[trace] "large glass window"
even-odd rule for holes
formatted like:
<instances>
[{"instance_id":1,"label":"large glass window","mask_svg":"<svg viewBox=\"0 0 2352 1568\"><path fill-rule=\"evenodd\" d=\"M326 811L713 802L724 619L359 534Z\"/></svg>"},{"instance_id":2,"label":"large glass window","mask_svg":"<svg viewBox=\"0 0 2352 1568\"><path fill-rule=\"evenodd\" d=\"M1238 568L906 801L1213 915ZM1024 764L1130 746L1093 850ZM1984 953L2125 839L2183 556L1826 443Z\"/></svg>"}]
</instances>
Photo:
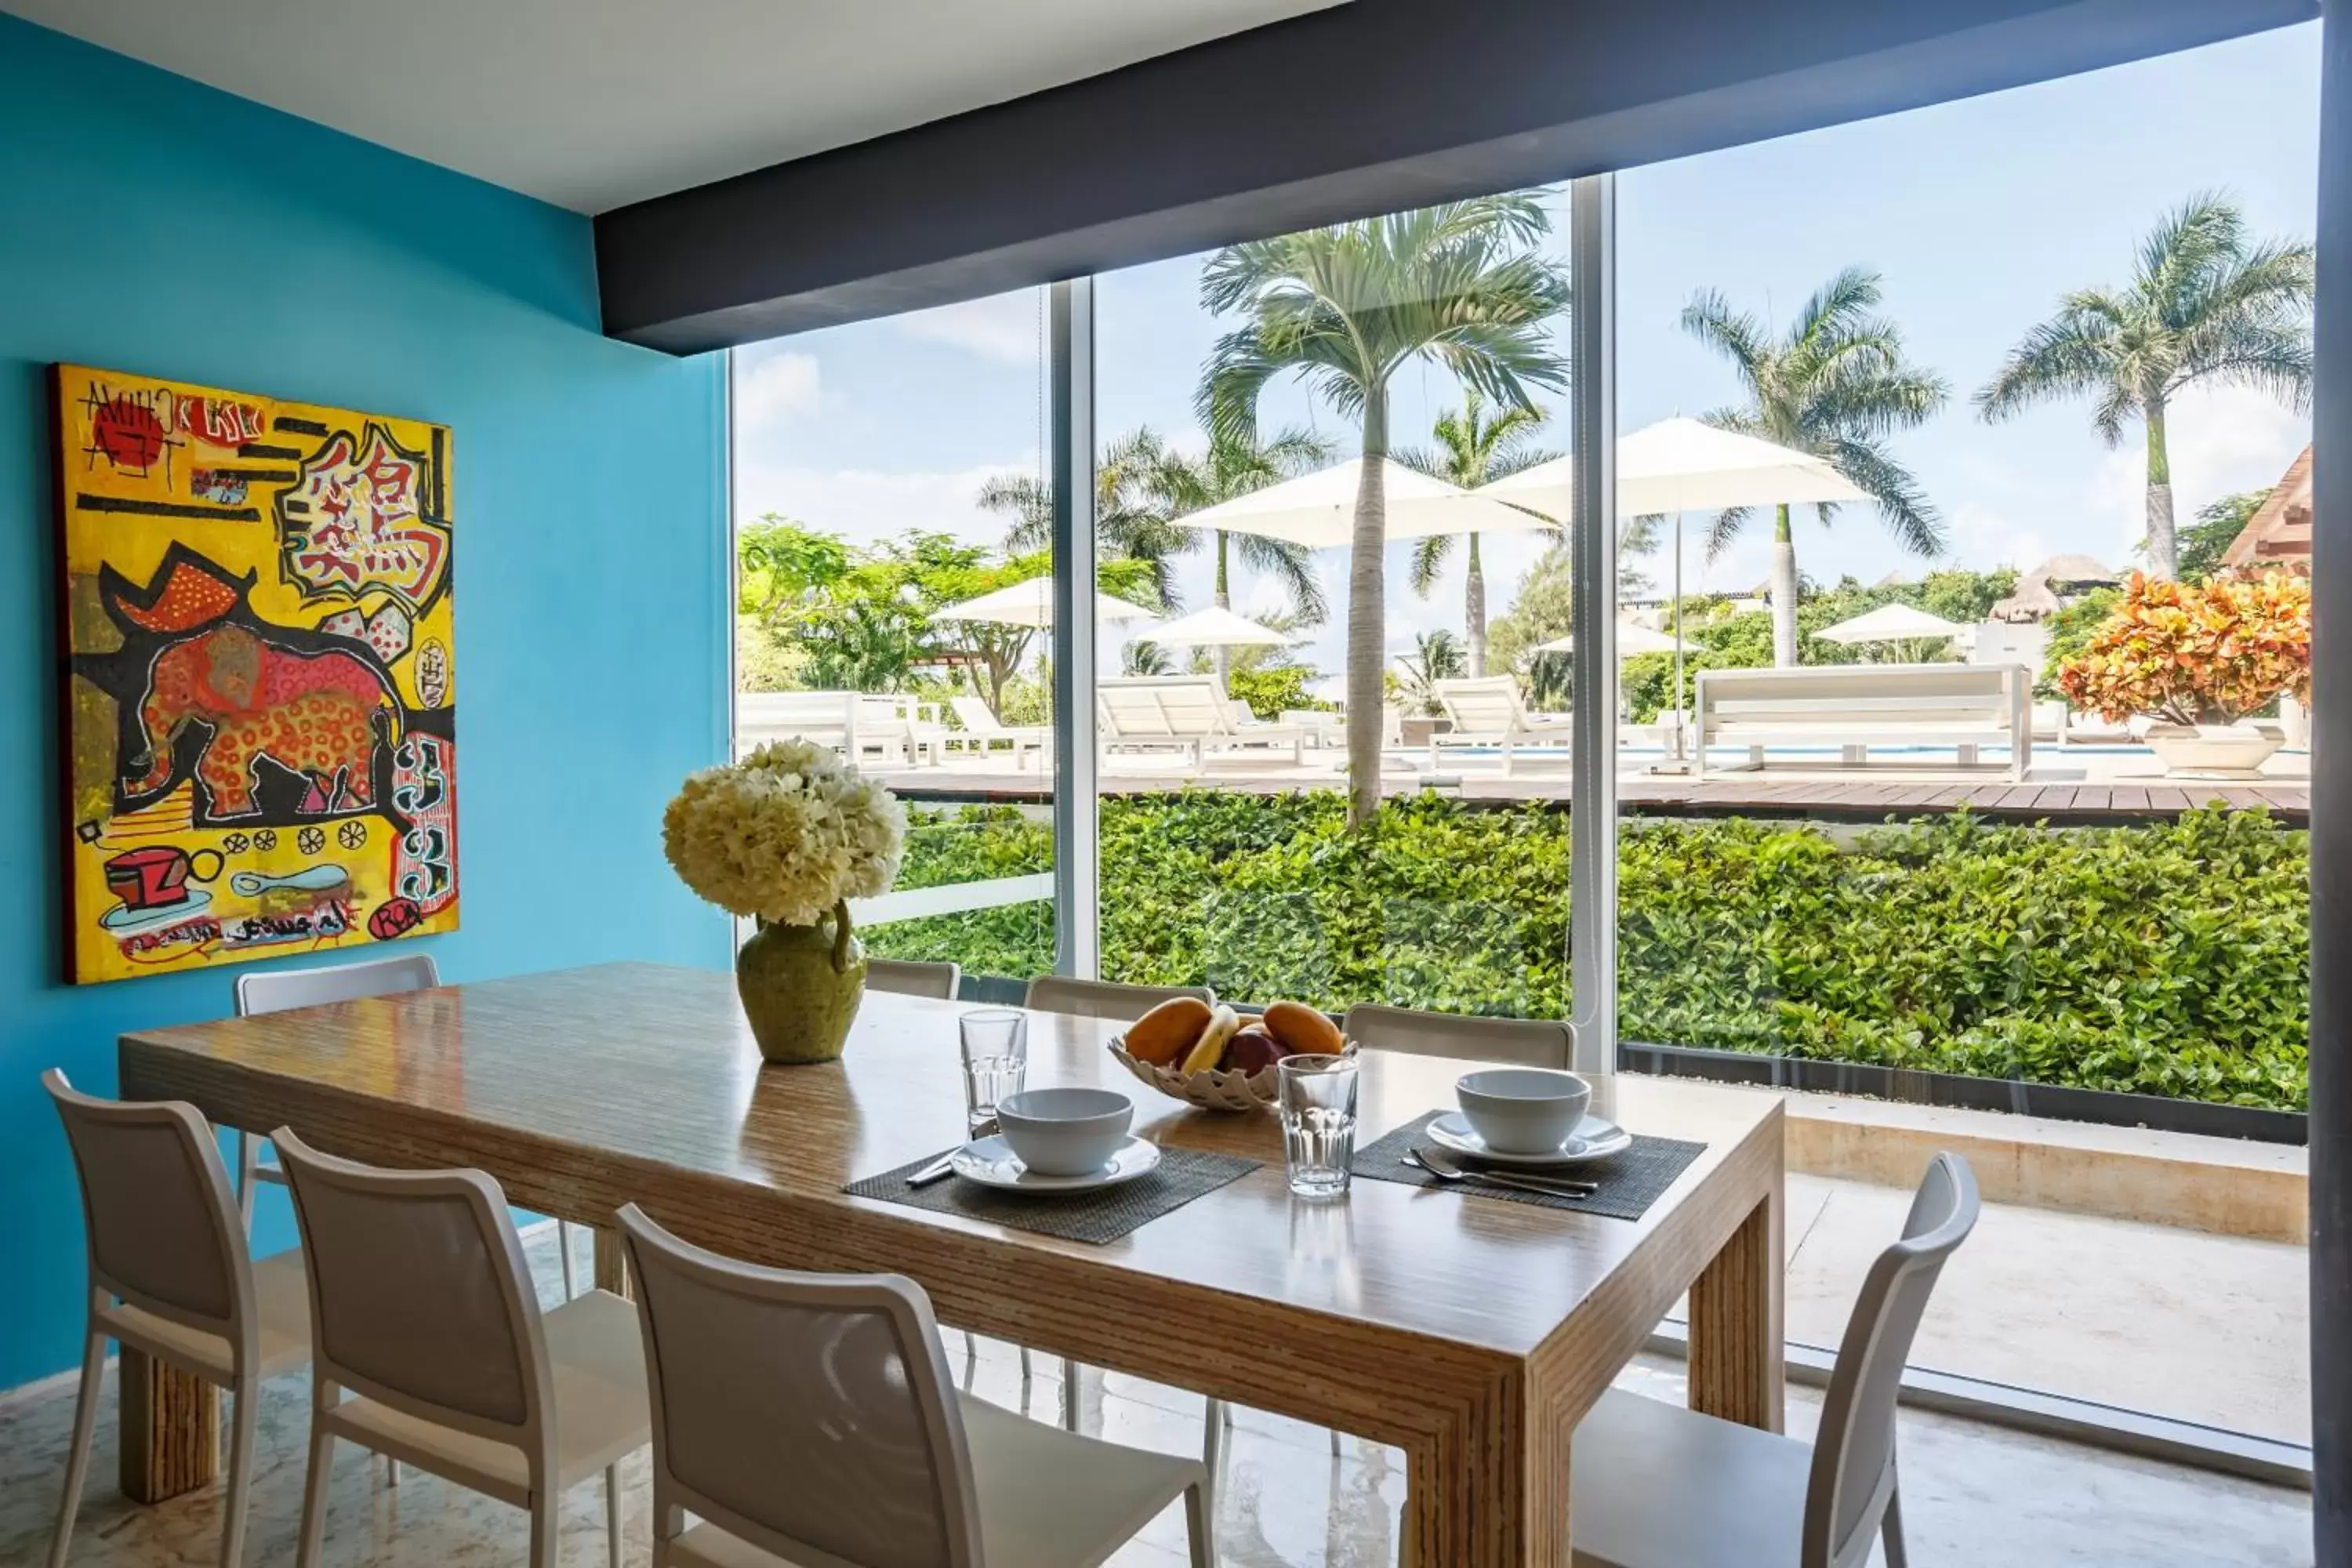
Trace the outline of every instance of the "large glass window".
<instances>
[{"instance_id":1,"label":"large glass window","mask_svg":"<svg viewBox=\"0 0 2352 1568\"><path fill-rule=\"evenodd\" d=\"M852 751L908 802L911 826L898 889L856 910L869 950L881 956L956 962L981 994L1052 969L1054 943L1050 647L1052 613L1051 491L1045 455L1047 394L1042 289L812 333L739 350L734 367L738 564L737 730L740 746L797 735Z\"/></svg>"},{"instance_id":2,"label":"large glass window","mask_svg":"<svg viewBox=\"0 0 2352 1568\"><path fill-rule=\"evenodd\" d=\"M1618 322L1622 486L1628 510L1657 510L1664 557L1622 608L1652 652L1623 647L1619 1031L1643 1066L1764 1075L1882 1097L2254 1135L2297 1132L2292 1121L2209 1108L2302 1109L2307 1027L2306 736L2297 699L2308 670L2307 391L2318 57L2315 26L1620 175ZM2003 1205L1952 1266L1916 1353L1923 1365L2274 1438L2307 1440L2302 1250L2190 1188L2145 1194L2147 1224ZM1901 1218L1901 1195L1861 1182L1791 1176L1790 1337L1833 1348L1867 1259ZM1990 1135L2074 1142L2083 1163L2027 1150L1999 1194L2012 1200L2047 1172L2050 1200L2116 1209L2121 1188L2088 1194L2081 1173L2106 1158L2209 1161L2217 1185L2231 1157L2121 1128L2094 1135L2009 1121ZM1742 468L1728 435L1789 448L1797 467ZM1838 1115L1897 1127L1906 1116L1859 1102Z\"/></svg>"},{"instance_id":3,"label":"large glass window","mask_svg":"<svg viewBox=\"0 0 2352 1568\"><path fill-rule=\"evenodd\" d=\"M1540 189L1288 235L1102 276L1096 282L1101 489L1098 546L1106 586L1142 607L1107 627L1099 685L1104 973L1137 983L1206 983L1240 1002L1304 999L1336 1012L1369 1001L1481 1014L1567 1016L1568 879L1567 766L1566 659L1536 651L1568 630L1559 593L1518 604L1522 581L1565 587L1564 518L1469 493L1547 461L1565 468L1568 275L1566 194Z\"/></svg>"}]
</instances>

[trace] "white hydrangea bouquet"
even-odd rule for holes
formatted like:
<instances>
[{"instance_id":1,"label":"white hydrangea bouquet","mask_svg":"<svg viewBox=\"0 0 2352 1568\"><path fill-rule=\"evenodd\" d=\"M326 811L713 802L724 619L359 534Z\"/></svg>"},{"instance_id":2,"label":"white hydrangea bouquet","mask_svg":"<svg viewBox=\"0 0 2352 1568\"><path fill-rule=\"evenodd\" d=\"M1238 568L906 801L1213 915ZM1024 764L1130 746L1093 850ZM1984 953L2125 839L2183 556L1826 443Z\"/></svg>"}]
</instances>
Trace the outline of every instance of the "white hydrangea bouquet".
<instances>
[{"instance_id":1,"label":"white hydrangea bouquet","mask_svg":"<svg viewBox=\"0 0 2352 1568\"><path fill-rule=\"evenodd\" d=\"M896 797L820 744L793 741L761 745L736 763L691 773L666 809L663 825L665 853L678 876L696 895L760 926L737 955L739 991L762 1053L771 1060L802 1062L836 1058L863 991L866 962L853 936L847 900L887 892L898 874L907 829L904 808Z\"/></svg>"}]
</instances>

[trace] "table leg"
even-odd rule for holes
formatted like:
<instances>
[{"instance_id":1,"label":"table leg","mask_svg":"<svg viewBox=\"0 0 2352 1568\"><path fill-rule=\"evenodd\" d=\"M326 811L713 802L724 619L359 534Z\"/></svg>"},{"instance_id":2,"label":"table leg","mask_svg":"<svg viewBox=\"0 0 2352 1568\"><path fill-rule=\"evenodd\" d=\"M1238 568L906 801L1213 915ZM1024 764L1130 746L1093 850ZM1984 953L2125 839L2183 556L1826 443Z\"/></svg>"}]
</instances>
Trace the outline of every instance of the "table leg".
<instances>
[{"instance_id":1,"label":"table leg","mask_svg":"<svg viewBox=\"0 0 2352 1568\"><path fill-rule=\"evenodd\" d=\"M1458 1425L1408 1449L1408 1498L1402 1518L1399 1562L1412 1568L1572 1568L1570 1531L1570 1445L1576 1418L1556 1400L1528 1396L1526 1388L1514 1384L1475 1405Z\"/></svg>"},{"instance_id":2,"label":"table leg","mask_svg":"<svg viewBox=\"0 0 2352 1568\"><path fill-rule=\"evenodd\" d=\"M1770 1193L1738 1226L1693 1285L1689 1307L1690 1340L1688 1401L1691 1409L1770 1431L1781 1431L1784 1424L1783 1242L1783 1189L1777 1180Z\"/></svg>"},{"instance_id":3,"label":"table leg","mask_svg":"<svg viewBox=\"0 0 2352 1568\"><path fill-rule=\"evenodd\" d=\"M219 1392L215 1385L125 1345L121 1348L119 1377L120 1488L127 1498L142 1504L158 1503L210 1484L218 1467Z\"/></svg>"}]
</instances>

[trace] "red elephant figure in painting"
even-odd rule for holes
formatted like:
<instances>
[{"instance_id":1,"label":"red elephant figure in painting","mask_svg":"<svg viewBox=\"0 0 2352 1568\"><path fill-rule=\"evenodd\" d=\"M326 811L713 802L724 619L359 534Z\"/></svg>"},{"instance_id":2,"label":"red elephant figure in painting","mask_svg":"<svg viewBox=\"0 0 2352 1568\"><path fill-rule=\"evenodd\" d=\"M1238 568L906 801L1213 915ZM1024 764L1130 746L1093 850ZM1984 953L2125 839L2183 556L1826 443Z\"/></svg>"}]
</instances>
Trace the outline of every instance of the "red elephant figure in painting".
<instances>
[{"instance_id":1,"label":"red elephant figure in painting","mask_svg":"<svg viewBox=\"0 0 2352 1568\"><path fill-rule=\"evenodd\" d=\"M311 781L305 811L331 812L342 800L361 808L372 805L375 714L394 706L383 677L359 656L339 650L303 655L273 645L243 625L221 624L167 646L155 659L139 717L147 749L145 774L126 786L131 796L150 794L170 783L175 739L188 722L202 721L213 731L195 763L195 777L206 791L213 817L244 816L257 810L256 762L263 756Z\"/></svg>"}]
</instances>

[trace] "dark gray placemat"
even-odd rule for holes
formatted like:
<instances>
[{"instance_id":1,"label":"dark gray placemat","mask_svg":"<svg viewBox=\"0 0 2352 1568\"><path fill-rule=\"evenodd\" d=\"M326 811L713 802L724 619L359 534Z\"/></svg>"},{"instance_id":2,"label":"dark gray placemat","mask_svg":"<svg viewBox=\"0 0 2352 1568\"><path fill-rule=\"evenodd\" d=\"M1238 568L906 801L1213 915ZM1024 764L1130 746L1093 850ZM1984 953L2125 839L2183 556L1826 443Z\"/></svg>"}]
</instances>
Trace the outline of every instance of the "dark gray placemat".
<instances>
[{"instance_id":1,"label":"dark gray placemat","mask_svg":"<svg viewBox=\"0 0 2352 1568\"><path fill-rule=\"evenodd\" d=\"M1259 1162L1235 1156L1165 1147L1159 1166L1148 1175L1095 1192L1066 1194L1015 1194L952 1175L921 1187L908 1187L905 1178L940 1157L937 1153L845 1186L845 1192L935 1212L953 1214L1075 1241L1101 1244L1119 1239L1150 1222L1258 1168Z\"/></svg>"},{"instance_id":2,"label":"dark gray placemat","mask_svg":"<svg viewBox=\"0 0 2352 1568\"><path fill-rule=\"evenodd\" d=\"M1705 1143L1637 1134L1631 1148L1607 1159L1538 1173L1596 1182L1600 1190L1589 1199L1555 1196L1496 1186L1463 1184L1455 1189L1465 1194L1636 1221L1706 1148ZM1357 1152L1351 1167L1354 1176L1431 1188L1445 1185L1426 1172L1403 1161L1406 1150L1416 1143L1429 1144L1424 1129L1444 1111L1431 1111ZM1475 1161L1463 1161L1465 1166L1475 1168Z\"/></svg>"}]
</instances>

